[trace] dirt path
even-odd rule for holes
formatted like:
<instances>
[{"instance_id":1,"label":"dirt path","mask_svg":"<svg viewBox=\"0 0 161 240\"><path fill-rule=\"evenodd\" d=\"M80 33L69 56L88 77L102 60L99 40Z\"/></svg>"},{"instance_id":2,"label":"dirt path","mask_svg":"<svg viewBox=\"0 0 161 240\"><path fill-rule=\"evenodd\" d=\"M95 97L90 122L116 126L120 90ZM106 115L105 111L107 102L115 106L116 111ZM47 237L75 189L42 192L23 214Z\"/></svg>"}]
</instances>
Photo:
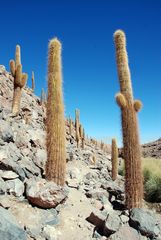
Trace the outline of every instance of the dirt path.
<instances>
[{"instance_id":1,"label":"dirt path","mask_svg":"<svg viewBox=\"0 0 161 240\"><path fill-rule=\"evenodd\" d=\"M85 196L83 189L70 188L69 195L63 209L62 208L59 215L60 223L57 227L56 227L59 232L60 230L61 235L58 240L81 240L92 239L93 227L86 219L95 208L91 205L90 199ZM80 162L77 161L70 166L69 164L68 169L75 168L79 169L80 173L80 178L83 178L84 175L90 171L91 171L89 167Z\"/></svg>"}]
</instances>

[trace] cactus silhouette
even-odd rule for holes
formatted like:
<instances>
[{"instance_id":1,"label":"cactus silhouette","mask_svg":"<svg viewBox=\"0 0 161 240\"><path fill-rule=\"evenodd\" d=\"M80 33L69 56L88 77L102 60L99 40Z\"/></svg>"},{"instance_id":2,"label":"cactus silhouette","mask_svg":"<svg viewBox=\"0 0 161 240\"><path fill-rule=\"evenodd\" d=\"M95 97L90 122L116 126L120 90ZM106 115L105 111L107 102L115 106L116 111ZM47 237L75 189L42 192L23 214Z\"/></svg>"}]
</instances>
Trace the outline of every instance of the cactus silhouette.
<instances>
[{"instance_id":1,"label":"cactus silhouette","mask_svg":"<svg viewBox=\"0 0 161 240\"><path fill-rule=\"evenodd\" d=\"M10 60L10 70L12 75L14 79L14 91L13 95L12 110L13 113L16 114L19 112L20 108L20 103L22 94L22 90L24 86L25 86L27 81L28 75L24 73L22 73L21 56L20 51L20 47L18 44L16 47L15 58L15 62L14 60Z\"/></svg>"},{"instance_id":2,"label":"cactus silhouette","mask_svg":"<svg viewBox=\"0 0 161 240\"><path fill-rule=\"evenodd\" d=\"M111 149L112 147L111 151L112 149L111 153L112 167L112 180L115 181L117 177L118 171L118 150L117 146L116 139L112 139L112 144Z\"/></svg>"},{"instance_id":3,"label":"cactus silhouette","mask_svg":"<svg viewBox=\"0 0 161 240\"><path fill-rule=\"evenodd\" d=\"M46 179L53 181L57 184L63 186L65 182L66 161L65 130L64 104L63 101L62 83L61 62L61 43L55 38L49 42L48 57L48 87L47 110L47 152L46 175Z\"/></svg>"},{"instance_id":4,"label":"cactus silhouette","mask_svg":"<svg viewBox=\"0 0 161 240\"><path fill-rule=\"evenodd\" d=\"M141 166L141 152L140 147L138 125L136 112L138 112L142 106L141 102L137 100L133 101L133 96L131 80L130 72L128 64L128 59L126 49L126 38L124 32L118 29L114 34L114 38L116 50L116 56L118 75L119 80L120 84L120 92L116 96L116 100L121 109L122 124L123 140L123 151L125 163L125 183L126 205L128 209L138 207L139 209L142 205L143 193L143 180Z\"/></svg>"}]
</instances>

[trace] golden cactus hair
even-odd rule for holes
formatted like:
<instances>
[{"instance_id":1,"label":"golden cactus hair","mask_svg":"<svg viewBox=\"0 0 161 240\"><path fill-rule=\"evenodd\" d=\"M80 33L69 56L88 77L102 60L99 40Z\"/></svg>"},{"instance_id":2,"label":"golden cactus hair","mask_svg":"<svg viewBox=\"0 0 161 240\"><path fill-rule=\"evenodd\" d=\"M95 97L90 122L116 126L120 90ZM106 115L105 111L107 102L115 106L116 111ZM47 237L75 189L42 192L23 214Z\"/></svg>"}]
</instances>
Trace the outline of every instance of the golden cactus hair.
<instances>
[{"instance_id":1,"label":"golden cactus hair","mask_svg":"<svg viewBox=\"0 0 161 240\"><path fill-rule=\"evenodd\" d=\"M59 185L63 186L65 184L66 162L66 150L65 141L66 143L65 134L65 128L64 105L63 100L62 81L62 77L61 54L61 44L57 38L53 38L49 43L48 52L48 87L47 110L47 138L46 142L47 146L47 152L46 175L46 179L54 182Z\"/></svg>"},{"instance_id":2,"label":"golden cactus hair","mask_svg":"<svg viewBox=\"0 0 161 240\"><path fill-rule=\"evenodd\" d=\"M122 126L123 142L123 152L125 163L125 185L126 205L128 209L133 208L139 208L142 206L143 192L143 182L141 162L141 152L139 138L139 134L137 117L136 113L141 107L141 102L135 102L133 99L133 94L132 90L131 77L128 62L128 58L126 48L126 40L125 33L121 30L117 30L114 34L114 39L116 51L116 58L118 75L120 86L120 93L117 95L116 100L119 105L121 109Z\"/></svg>"}]
</instances>

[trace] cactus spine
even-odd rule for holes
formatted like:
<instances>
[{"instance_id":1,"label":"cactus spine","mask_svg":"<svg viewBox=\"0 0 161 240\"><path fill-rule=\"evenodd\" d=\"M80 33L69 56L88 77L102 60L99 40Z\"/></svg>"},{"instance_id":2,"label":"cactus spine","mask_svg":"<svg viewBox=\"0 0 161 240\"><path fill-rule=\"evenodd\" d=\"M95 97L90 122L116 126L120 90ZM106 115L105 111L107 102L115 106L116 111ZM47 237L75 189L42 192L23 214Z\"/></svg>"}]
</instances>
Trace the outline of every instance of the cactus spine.
<instances>
[{"instance_id":1,"label":"cactus spine","mask_svg":"<svg viewBox=\"0 0 161 240\"><path fill-rule=\"evenodd\" d=\"M16 47L15 58L15 62L14 60L10 60L10 70L12 75L14 79L14 92L13 97L12 110L13 114L17 114L19 112L20 108L20 104L22 92L23 87L26 85L27 79L28 78L27 74L23 73L22 72L21 58L20 47L18 44Z\"/></svg>"},{"instance_id":2,"label":"cactus spine","mask_svg":"<svg viewBox=\"0 0 161 240\"><path fill-rule=\"evenodd\" d=\"M118 171L118 150L117 146L116 139L112 139L112 144L111 148L112 146L111 152L112 156L111 160L112 158L112 180L115 181L117 177Z\"/></svg>"},{"instance_id":3,"label":"cactus spine","mask_svg":"<svg viewBox=\"0 0 161 240\"><path fill-rule=\"evenodd\" d=\"M61 61L61 43L55 38L49 42L48 55L48 87L47 110L47 152L46 175L46 179L53 181L57 184L63 186L65 182L66 158L65 135L65 125L64 108L63 99L62 84Z\"/></svg>"},{"instance_id":4,"label":"cactus spine","mask_svg":"<svg viewBox=\"0 0 161 240\"><path fill-rule=\"evenodd\" d=\"M35 89L35 82L34 71L32 71L32 89L33 93Z\"/></svg>"},{"instance_id":5,"label":"cactus spine","mask_svg":"<svg viewBox=\"0 0 161 240\"><path fill-rule=\"evenodd\" d=\"M125 182L126 204L127 208L133 208L138 207L139 209L142 205L143 193L143 182L141 166L141 153L140 148L138 127L136 111L137 113L140 109L142 104L139 100L134 101L133 98L132 88L131 81L130 72L128 64L128 59L126 49L126 38L124 32L119 30L114 33L114 38L116 50L116 55L118 74L120 85L120 93L116 95L116 100L119 105L121 109L123 138L123 143L124 147L123 147L125 163Z\"/></svg>"}]
</instances>

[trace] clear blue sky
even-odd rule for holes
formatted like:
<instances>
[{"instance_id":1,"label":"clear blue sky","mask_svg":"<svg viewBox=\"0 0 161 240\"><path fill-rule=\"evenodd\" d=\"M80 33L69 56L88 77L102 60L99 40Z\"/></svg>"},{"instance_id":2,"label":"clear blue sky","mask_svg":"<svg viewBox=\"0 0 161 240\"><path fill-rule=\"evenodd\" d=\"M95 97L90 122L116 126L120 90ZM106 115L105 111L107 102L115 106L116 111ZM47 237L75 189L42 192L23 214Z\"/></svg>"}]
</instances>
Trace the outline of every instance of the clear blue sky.
<instances>
[{"instance_id":1,"label":"clear blue sky","mask_svg":"<svg viewBox=\"0 0 161 240\"><path fill-rule=\"evenodd\" d=\"M36 90L36 94L40 95L41 88L46 88L47 84L46 80L47 66L47 47L49 39L56 36L61 40L63 47L62 57L63 65L64 93L66 111L66 115L71 115L74 119L74 112L75 108L79 108L81 112L81 120L87 133L91 136L101 139L105 139L110 142L111 137L116 137L121 144L121 132L120 111L115 102L114 96L119 90L119 86L116 68L115 57L115 52L113 40L113 34L116 29L122 29L126 32L127 38L127 45L135 98L140 98L145 106L139 114L139 119L141 134L141 142L147 142L161 137L161 0L150 0L71 0L20 0L8 1L6 0L1 2L0 23L0 64L4 64L8 70L8 64L10 59L14 57L15 45L20 44L21 46L23 70L29 74L29 78L28 85L31 85L31 71L35 70Z\"/></svg>"}]
</instances>

